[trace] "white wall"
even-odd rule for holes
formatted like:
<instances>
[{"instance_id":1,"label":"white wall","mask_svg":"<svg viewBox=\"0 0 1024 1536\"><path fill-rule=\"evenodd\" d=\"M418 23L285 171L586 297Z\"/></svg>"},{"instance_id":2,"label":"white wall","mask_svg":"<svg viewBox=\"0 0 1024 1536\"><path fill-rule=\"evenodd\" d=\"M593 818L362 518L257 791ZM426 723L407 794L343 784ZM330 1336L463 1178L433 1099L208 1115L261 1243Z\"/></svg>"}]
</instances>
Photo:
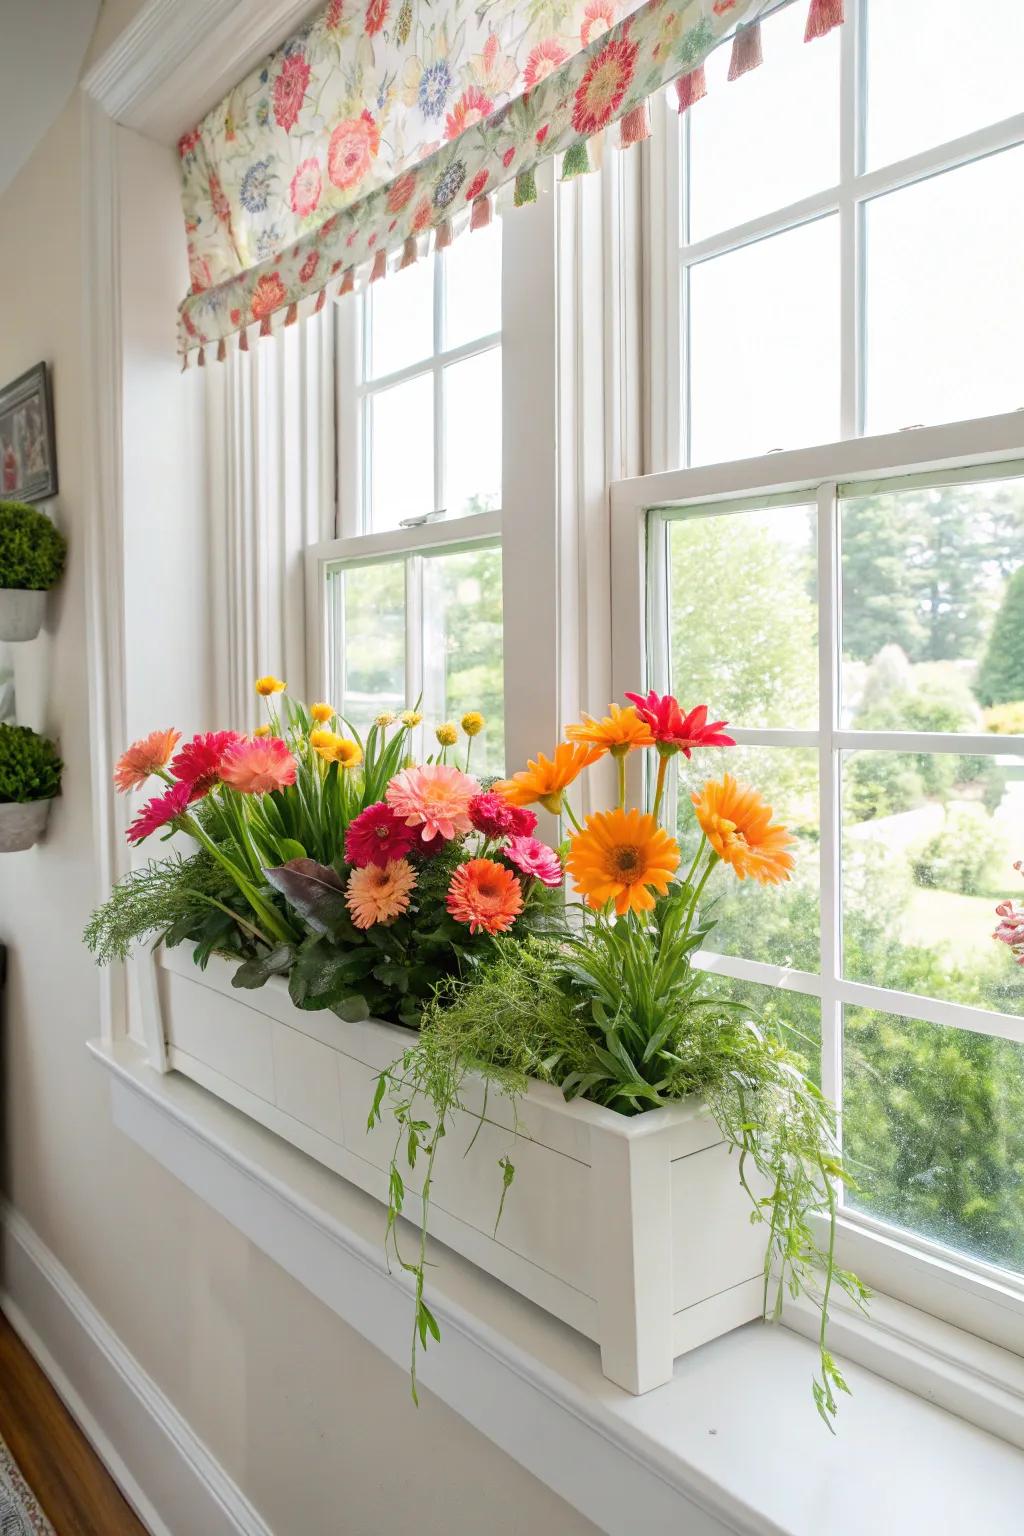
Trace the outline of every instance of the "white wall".
<instances>
[{"instance_id":1,"label":"white wall","mask_svg":"<svg viewBox=\"0 0 1024 1536\"><path fill-rule=\"evenodd\" d=\"M72 101L0 200L0 379L9 379L44 357L53 367L61 490L57 513L70 538L69 574L51 603L46 634L17 654L20 717L60 737L68 766L45 843L32 851L0 858L0 937L10 950L3 1035L1 1189L280 1536L390 1536L403 1530L471 1536L584 1536L592 1527L444 1406L428 1397L416 1412L403 1375L110 1126L106 1079L87 1057L83 1042L98 1032L98 983L79 935L97 898L89 766L83 540L83 436L93 405L84 390L80 272L81 161L77 104ZM126 334L133 365L124 455L131 566L125 596L131 648L129 718L140 731L184 711L207 712L203 666L208 647L206 570L196 522L201 469L168 461L159 429L164 411L194 423L196 381L171 374L162 342L174 320L161 302L168 269L180 265L177 227L127 222L122 249L134 318ZM127 179L171 176L170 152L122 135L121 148ZM137 7L131 0L105 6L99 27L105 47ZM174 1536L206 1536L178 1528L172 1510L162 1511Z\"/></svg>"}]
</instances>

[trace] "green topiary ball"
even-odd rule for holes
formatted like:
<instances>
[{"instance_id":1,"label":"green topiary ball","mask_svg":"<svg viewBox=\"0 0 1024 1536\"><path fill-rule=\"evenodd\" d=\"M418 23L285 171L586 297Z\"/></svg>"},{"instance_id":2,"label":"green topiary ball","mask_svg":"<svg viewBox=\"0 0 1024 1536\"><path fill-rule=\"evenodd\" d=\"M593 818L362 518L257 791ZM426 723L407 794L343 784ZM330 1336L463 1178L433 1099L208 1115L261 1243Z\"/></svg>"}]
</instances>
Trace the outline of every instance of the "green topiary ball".
<instances>
[{"instance_id":1,"label":"green topiary ball","mask_svg":"<svg viewBox=\"0 0 1024 1536\"><path fill-rule=\"evenodd\" d=\"M63 572L67 547L65 538L48 517L33 507L17 502L0 500L0 588L36 590L48 590L56 585Z\"/></svg>"},{"instance_id":2,"label":"green topiary ball","mask_svg":"<svg viewBox=\"0 0 1024 1536\"><path fill-rule=\"evenodd\" d=\"M54 797L59 793L63 765L53 742L28 728L11 724L0 724L0 803L26 803Z\"/></svg>"}]
</instances>

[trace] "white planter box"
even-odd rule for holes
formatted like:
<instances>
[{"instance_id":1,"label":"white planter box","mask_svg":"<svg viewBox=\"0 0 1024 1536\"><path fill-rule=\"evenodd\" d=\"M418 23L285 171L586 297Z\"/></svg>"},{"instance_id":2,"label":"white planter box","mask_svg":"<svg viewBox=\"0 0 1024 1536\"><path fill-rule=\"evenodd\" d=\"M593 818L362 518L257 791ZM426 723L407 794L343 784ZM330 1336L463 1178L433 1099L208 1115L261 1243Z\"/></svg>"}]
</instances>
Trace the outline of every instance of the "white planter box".
<instances>
[{"instance_id":1,"label":"white planter box","mask_svg":"<svg viewBox=\"0 0 1024 1536\"><path fill-rule=\"evenodd\" d=\"M485 1123L465 1111L438 1149L431 1195L430 1231L436 1238L600 1345L604 1375L635 1394L668 1382L676 1357L760 1315L766 1228L750 1223L750 1204L718 1127L697 1100L630 1118L583 1101L568 1103L550 1086L534 1082L515 1111L501 1095L490 1094ZM168 1063L383 1202L387 1199L387 1171L397 1132L389 1116L370 1134L366 1127L376 1076L410 1046L411 1032L379 1022L345 1023L331 1013L296 1010L278 977L256 992L231 988L232 964L214 958L202 973L183 947L158 955L157 992ZM508 1153L517 1172L495 1237L502 1178L497 1159ZM404 1171L408 1215L417 1216L422 1165ZM472 1108L483 1107L483 1084L468 1082L464 1098ZM478 1137L470 1157L463 1156L474 1134Z\"/></svg>"}]
</instances>

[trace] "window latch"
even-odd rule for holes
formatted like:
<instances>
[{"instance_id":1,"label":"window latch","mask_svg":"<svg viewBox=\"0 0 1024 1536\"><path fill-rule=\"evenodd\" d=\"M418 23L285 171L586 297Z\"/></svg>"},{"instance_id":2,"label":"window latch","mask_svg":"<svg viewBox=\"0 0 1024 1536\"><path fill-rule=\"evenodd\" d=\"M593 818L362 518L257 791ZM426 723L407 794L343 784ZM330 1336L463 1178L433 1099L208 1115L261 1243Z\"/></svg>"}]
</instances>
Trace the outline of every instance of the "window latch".
<instances>
[{"instance_id":1,"label":"window latch","mask_svg":"<svg viewBox=\"0 0 1024 1536\"><path fill-rule=\"evenodd\" d=\"M405 519L399 521L399 528L414 528L443 519L446 515L446 508L441 508L428 513Z\"/></svg>"}]
</instances>

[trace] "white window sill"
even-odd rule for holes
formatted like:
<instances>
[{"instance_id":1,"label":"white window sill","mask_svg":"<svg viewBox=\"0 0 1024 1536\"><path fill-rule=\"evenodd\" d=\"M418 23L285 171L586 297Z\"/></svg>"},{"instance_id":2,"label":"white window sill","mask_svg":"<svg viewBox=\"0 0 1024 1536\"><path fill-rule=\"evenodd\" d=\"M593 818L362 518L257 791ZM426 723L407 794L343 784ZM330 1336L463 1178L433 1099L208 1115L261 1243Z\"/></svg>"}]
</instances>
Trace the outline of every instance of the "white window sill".
<instances>
[{"instance_id":1,"label":"white window sill","mask_svg":"<svg viewBox=\"0 0 1024 1536\"><path fill-rule=\"evenodd\" d=\"M836 1316L836 1348L916 1387L918 1396L858 1363L845 1368L854 1396L841 1404L837 1439L830 1438L814 1411L809 1388L817 1351L793 1329L752 1324L677 1360L672 1384L634 1399L603 1378L596 1346L446 1249L438 1249L430 1276L430 1304L442 1327L442 1341L420 1357L420 1381L610 1536L719 1536L722 1532L751 1536L862 1536L865 1531L900 1531L906 1536L981 1531L1000 1536L1019 1531L1024 1452L935 1404L950 1403L1019 1442L1024 1439L1024 1361L990 1345L970 1343L972 1370L965 1370L957 1352L969 1338L942 1324L923 1319L919 1339L911 1342L906 1321L922 1314L877 1297L871 1324ZM93 1055L110 1070L114 1123L388 1357L408 1367L412 1309L404 1276L388 1272L383 1258L383 1208L362 1192L182 1077L153 1072L137 1045L92 1044Z\"/></svg>"}]
</instances>

